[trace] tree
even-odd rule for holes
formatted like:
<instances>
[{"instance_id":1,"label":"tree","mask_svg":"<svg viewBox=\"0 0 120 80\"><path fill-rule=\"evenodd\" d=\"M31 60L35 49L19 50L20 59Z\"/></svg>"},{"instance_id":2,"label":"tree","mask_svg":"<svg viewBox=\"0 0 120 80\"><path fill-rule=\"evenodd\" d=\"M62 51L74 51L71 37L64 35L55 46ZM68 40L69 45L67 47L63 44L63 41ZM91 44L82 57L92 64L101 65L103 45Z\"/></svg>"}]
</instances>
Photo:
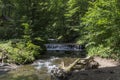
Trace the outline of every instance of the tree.
<instances>
[{"instance_id":1,"label":"tree","mask_svg":"<svg viewBox=\"0 0 120 80\"><path fill-rule=\"evenodd\" d=\"M75 42L76 39L80 36L81 36L81 32L80 34L79 29L81 29L81 27L79 26L81 23L81 19L87 11L88 10L89 2L91 0L69 0L67 3L67 8L65 13L66 23L67 29L66 32L68 33L63 36L68 40L65 41L69 42L67 41L71 42Z\"/></svg>"},{"instance_id":2,"label":"tree","mask_svg":"<svg viewBox=\"0 0 120 80\"><path fill-rule=\"evenodd\" d=\"M87 42L87 47L88 47L90 52L91 52L90 50L93 50L92 54L93 53L100 53L100 55L105 56L110 56L111 58L113 52L114 53L116 54L113 54L114 56L115 57L119 55L119 50L118 52L120 45L118 45L120 42L120 35L119 37L120 31L119 32L120 28L119 25L120 19L119 21L120 15L120 8L117 4L117 0L96 0L95 2L91 4L91 6L88 11L82 19L82 25L84 28L84 33L83 38L84 42ZM103 54L104 53L106 54Z\"/></svg>"}]
</instances>

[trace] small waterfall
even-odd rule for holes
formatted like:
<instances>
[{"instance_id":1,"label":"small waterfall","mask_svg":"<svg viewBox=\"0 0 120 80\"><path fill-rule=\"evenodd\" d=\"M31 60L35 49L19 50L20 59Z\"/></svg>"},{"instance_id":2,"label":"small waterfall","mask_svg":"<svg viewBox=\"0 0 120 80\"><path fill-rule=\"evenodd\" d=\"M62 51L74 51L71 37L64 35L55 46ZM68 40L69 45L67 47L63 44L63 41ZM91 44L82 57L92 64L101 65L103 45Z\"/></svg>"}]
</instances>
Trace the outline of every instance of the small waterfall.
<instances>
[{"instance_id":1,"label":"small waterfall","mask_svg":"<svg viewBox=\"0 0 120 80\"><path fill-rule=\"evenodd\" d=\"M68 43L64 44L45 44L46 47L48 51L53 51L57 50L64 51L81 51L85 48L84 45L75 44L71 43Z\"/></svg>"}]
</instances>

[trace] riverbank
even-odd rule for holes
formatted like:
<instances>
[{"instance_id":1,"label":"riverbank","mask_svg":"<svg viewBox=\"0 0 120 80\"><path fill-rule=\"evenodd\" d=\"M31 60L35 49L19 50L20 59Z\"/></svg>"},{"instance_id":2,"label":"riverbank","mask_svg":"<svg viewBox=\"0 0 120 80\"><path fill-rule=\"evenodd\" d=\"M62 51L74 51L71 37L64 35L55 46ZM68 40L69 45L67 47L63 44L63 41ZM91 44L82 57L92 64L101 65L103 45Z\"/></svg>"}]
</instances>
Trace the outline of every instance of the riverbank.
<instances>
[{"instance_id":1,"label":"riverbank","mask_svg":"<svg viewBox=\"0 0 120 80\"><path fill-rule=\"evenodd\" d=\"M69 76L70 80L120 80L120 63L117 61L111 60L113 59L108 59L97 57L95 57L94 60L98 62L100 65L98 69L86 70L75 72L74 71L70 77Z\"/></svg>"}]
</instances>

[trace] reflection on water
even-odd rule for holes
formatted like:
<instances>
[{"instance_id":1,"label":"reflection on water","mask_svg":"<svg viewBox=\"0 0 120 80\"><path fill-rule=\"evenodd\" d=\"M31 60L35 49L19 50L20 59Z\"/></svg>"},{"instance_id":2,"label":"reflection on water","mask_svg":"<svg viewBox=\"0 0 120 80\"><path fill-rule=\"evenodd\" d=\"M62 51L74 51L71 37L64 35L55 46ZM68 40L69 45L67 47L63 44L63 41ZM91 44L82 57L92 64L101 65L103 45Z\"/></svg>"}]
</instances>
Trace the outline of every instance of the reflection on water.
<instances>
[{"instance_id":1,"label":"reflection on water","mask_svg":"<svg viewBox=\"0 0 120 80\"><path fill-rule=\"evenodd\" d=\"M49 73L51 69L58 66L61 62L62 61L63 61L67 64L65 65L68 65L76 59L74 58L66 58L68 57L64 58L51 57L50 59L38 60L33 63L34 64L29 65L25 65L15 70L2 74L0 74L0 80L50 80L50 74Z\"/></svg>"}]
</instances>

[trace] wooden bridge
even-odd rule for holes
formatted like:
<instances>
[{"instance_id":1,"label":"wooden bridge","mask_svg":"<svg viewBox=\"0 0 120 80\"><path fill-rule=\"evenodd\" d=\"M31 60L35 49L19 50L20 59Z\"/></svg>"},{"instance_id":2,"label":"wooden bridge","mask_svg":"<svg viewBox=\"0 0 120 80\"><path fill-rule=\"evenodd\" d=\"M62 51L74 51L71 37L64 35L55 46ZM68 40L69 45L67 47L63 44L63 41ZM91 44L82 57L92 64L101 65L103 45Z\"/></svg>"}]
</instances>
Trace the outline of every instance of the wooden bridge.
<instances>
[{"instance_id":1,"label":"wooden bridge","mask_svg":"<svg viewBox=\"0 0 120 80\"><path fill-rule=\"evenodd\" d=\"M63 44L45 44L47 51L81 51L85 49L84 45L82 45L71 43L67 43Z\"/></svg>"}]
</instances>

